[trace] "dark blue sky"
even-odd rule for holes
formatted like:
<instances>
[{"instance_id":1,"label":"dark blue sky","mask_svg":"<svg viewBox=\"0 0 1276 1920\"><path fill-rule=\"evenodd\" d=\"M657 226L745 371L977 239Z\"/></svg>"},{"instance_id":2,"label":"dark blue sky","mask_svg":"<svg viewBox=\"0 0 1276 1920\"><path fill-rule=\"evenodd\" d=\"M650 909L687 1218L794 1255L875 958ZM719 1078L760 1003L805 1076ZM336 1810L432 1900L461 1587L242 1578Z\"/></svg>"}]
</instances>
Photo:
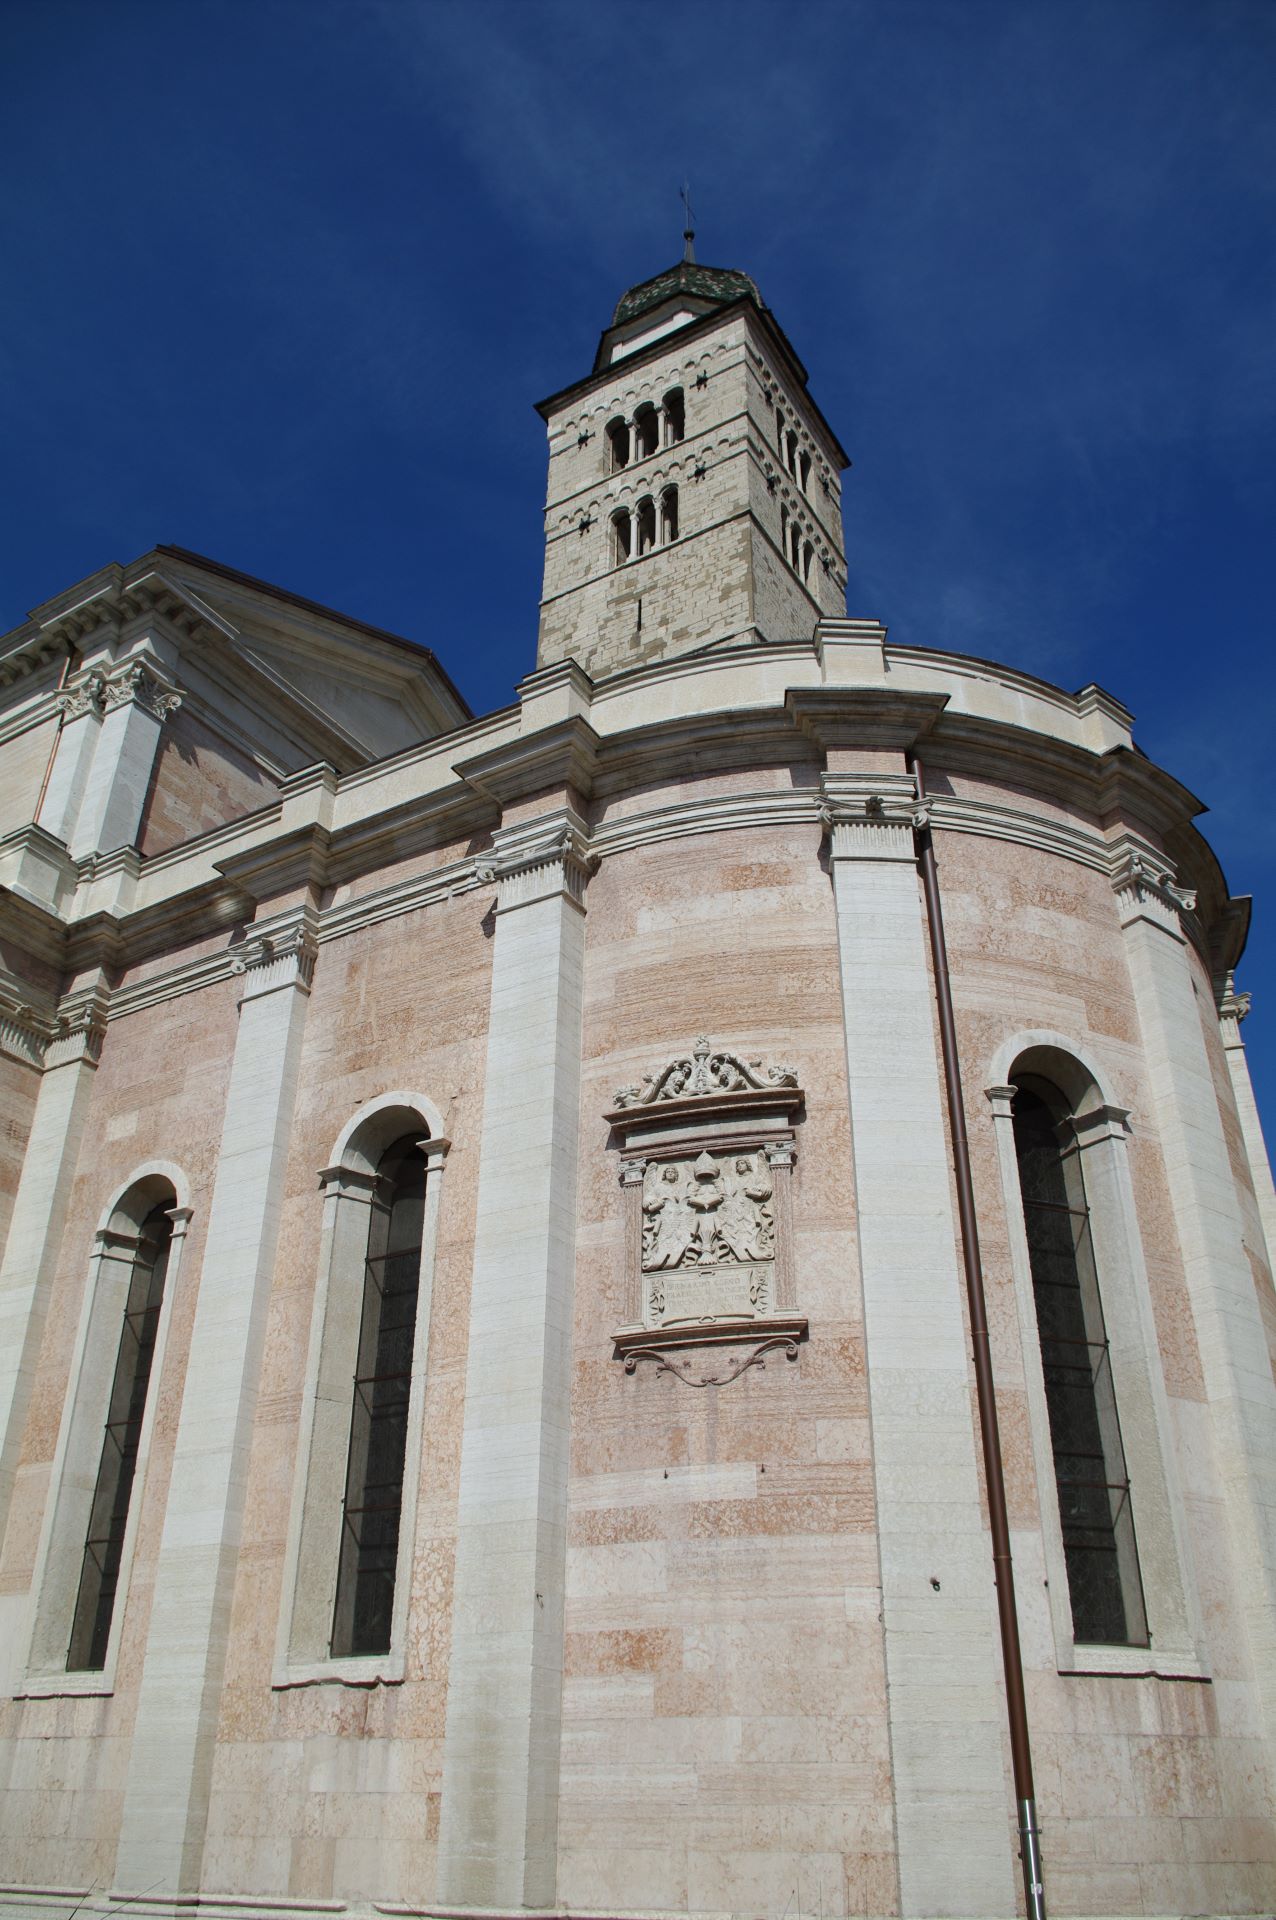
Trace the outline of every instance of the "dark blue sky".
<instances>
[{"instance_id":1,"label":"dark blue sky","mask_svg":"<svg viewBox=\"0 0 1276 1920\"><path fill-rule=\"evenodd\" d=\"M177 542L432 645L479 711L504 702L534 656L546 447L531 403L584 372L619 291L678 256L682 174L693 180L701 259L750 270L810 368L813 390L855 460L846 495L851 612L881 616L895 639L991 655L1073 688L1096 679L1135 710L1141 745L1200 794L1233 890L1258 896L1244 975L1258 1002L1246 1031L1262 1099L1276 1113L1276 825L1266 788L1275 678L1271 634L1276 517L1276 6L1231 0L728 0L383 0L94 0L2 0L0 221L6 277L0 387L8 486L0 528L0 629L104 562Z\"/></svg>"}]
</instances>

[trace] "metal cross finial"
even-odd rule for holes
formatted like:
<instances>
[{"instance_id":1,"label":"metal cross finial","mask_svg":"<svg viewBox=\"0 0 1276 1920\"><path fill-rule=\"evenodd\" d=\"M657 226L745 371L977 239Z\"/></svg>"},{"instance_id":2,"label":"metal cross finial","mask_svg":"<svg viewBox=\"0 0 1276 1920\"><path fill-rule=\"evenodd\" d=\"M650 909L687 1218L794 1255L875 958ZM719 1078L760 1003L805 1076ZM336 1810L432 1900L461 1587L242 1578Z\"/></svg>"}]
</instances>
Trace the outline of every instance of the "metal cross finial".
<instances>
[{"instance_id":1,"label":"metal cross finial","mask_svg":"<svg viewBox=\"0 0 1276 1920\"><path fill-rule=\"evenodd\" d=\"M695 259L694 241L695 235L689 183L684 182L680 194L684 207L684 261L694 263Z\"/></svg>"}]
</instances>

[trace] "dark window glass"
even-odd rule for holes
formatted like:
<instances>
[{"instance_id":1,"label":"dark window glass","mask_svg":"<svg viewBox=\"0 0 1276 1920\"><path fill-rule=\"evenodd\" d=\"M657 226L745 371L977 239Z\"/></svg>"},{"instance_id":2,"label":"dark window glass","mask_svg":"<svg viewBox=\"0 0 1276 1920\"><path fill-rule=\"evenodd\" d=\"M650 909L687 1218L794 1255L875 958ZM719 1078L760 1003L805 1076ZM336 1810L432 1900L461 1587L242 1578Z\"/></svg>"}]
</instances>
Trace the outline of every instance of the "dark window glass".
<instances>
[{"instance_id":1,"label":"dark window glass","mask_svg":"<svg viewBox=\"0 0 1276 1920\"><path fill-rule=\"evenodd\" d=\"M664 395L664 437L666 445L672 445L683 440L685 433L685 408L683 390L675 389Z\"/></svg>"},{"instance_id":2,"label":"dark window glass","mask_svg":"<svg viewBox=\"0 0 1276 1920\"><path fill-rule=\"evenodd\" d=\"M381 1192L373 1207L365 1271L331 1651L334 1656L387 1652L390 1644L423 1230L426 1164L416 1136L406 1136L390 1148L380 1164Z\"/></svg>"},{"instance_id":3,"label":"dark window glass","mask_svg":"<svg viewBox=\"0 0 1276 1920\"><path fill-rule=\"evenodd\" d=\"M659 420L654 406L649 403L637 409L633 423L634 454L637 459L648 458L656 453L659 442Z\"/></svg>"},{"instance_id":4,"label":"dark window glass","mask_svg":"<svg viewBox=\"0 0 1276 1920\"><path fill-rule=\"evenodd\" d=\"M1075 1638L1081 1642L1146 1645L1148 1641L1131 1506L1079 1154L1061 1144L1056 1117L1067 1111L1061 1097L1043 1083L1039 1092L1021 1083L1014 1100L1014 1125Z\"/></svg>"},{"instance_id":5,"label":"dark window glass","mask_svg":"<svg viewBox=\"0 0 1276 1920\"><path fill-rule=\"evenodd\" d=\"M610 466L612 471L623 469L628 464L630 455L630 434L628 426L622 419L611 421L606 430L610 459Z\"/></svg>"},{"instance_id":6,"label":"dark window glass","mask_svg":"<svg viewBox=\"0 0 1276 1920\"><path fill-rule=\"evenodd\" d=\"M120 1566L171 1243L172 1223L163 1207L154 1209L144 1222L130 1278L85 1546L67 1661L67 1671L99 1671L104 1667L116 1596Z\"/></svg>"}]
</instances>

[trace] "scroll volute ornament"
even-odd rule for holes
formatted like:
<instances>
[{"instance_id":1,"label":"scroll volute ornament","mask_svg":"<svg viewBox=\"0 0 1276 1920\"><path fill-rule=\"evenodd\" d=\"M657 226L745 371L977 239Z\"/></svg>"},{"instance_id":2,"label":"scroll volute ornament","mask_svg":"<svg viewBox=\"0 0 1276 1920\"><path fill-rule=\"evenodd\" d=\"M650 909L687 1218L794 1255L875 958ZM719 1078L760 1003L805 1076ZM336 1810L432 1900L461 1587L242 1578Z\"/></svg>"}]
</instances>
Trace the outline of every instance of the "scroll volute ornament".
<instances>
[{"instance_id":1,"label":"scroll volute ornament","mask_svg":"<svg viewBox=\"0 0 1276 1920\"><path fill-rule=\"evenodd\" d=\"M626 1324L612 1337L629 1373L644 1359L693 1386L724 1384L780 1347L793 1359L807 1323L797 1312L792 1240L790 1180L796 1152L794 1123L804 1096L790 1067L768 1067L700 1036L693 1046L619 1091L608 1119L621 1152L620 1179L627 1209ZM754 1351L734 1359L720 1372L690 1371L676 1359L677 1349L751 1342Z\"/></svg>"}]
</instances>

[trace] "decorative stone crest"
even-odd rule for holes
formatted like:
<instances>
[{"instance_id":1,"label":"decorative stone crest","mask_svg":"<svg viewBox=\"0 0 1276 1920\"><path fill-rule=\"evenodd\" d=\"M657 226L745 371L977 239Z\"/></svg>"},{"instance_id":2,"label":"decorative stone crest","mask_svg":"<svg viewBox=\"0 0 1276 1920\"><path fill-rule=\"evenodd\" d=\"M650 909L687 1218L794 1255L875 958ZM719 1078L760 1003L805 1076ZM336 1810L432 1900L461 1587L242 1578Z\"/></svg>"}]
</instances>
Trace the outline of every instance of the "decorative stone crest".
<instances>
[{"instance_id":1,"label":"decorative stone crest","mask_svg":"<svg viewBox=\"0 0 1276 1920\"><path fill-rule=\"evenodd\" d=\"M746 1061L732 1052L715 1049L708 1038L701 1035L690 1053L676 1056L654 1074L644 1075L642 1081L616 1090L616 1108L653 1105L661 1101L686 1099L708 1094L797 1087L797 1078L789 1067L762 1068L761 1060Z\"/></svg>"},{"instance_id":2,"label":"decorative stone crest","mask_svg":"<svg viewBox=\"0 0 1276 1920\"><path fill-rule=\"evenodd\" d=\"M771 1067L701 1036L692 1047L619 1092L609 1120L624 1152L619 1173L627 1211L628 1275L626 1324L612 1337L629 1373L641 1359L690 1386L725 1385L781 1348L794 1359L807 1324L795 1310L790 1187L795 1156L794 1119L803 1097L791 1067ZM672 1356L686 1347L738 1345L744 1341L751 1350L727 1363L690 1370Z\"/></svg>"}]
</instances>

